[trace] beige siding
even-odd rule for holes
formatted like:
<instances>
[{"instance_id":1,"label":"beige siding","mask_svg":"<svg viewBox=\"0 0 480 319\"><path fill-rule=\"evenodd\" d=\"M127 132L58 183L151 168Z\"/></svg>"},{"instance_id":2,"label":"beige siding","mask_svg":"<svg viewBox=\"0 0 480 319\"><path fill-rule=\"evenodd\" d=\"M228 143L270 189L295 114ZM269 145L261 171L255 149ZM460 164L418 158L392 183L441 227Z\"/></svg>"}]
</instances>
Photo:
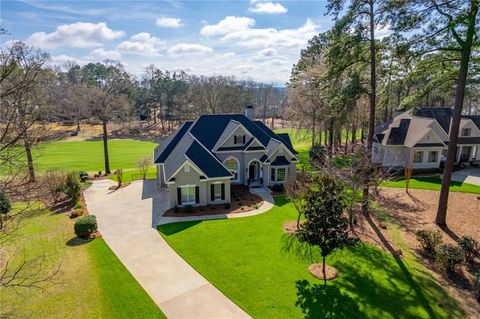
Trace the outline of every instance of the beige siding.
<instances>
[{"instance_id":1,"label":"beige siding","mask_svg":"<svg viewBox=\"0 0 480 319\"><path fill-rule=\"evenodd\" d=\"M206 200L208 204L215 204L230 203L231 199L231 193L230 180L224 179L220 180L210 180L206 182L206 192L207 196ZM220 182L224 184L225 184L225 200L211 201L211 185L215 183Z\"/></svg>"},{"instance_id":2,"label":"beige siding","mask_svg":"<svg viewBox=\"0 0 480 319\"><path fill-rule=\"evenodd\" d=\"M194 185L199 186L199 195L200 203L196 205L207 205L207 200L206 181L200 179L200 175L192 166L187 163L183 166L175 176L175 182L168 185L168 187L170 194L170 206L173 207L177 204L177 188L184 185ZM189 172L185 172L185 166L189 166Z\"/></svg>"}]
</instances>

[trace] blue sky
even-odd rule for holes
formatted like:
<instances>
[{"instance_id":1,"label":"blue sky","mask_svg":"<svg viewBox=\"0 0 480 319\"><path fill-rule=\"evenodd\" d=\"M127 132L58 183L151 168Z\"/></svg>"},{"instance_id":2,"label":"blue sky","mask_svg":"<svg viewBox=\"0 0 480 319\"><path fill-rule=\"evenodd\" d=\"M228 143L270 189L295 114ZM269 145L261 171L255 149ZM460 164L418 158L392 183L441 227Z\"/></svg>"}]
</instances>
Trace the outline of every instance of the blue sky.
<instances>
[{"instance_id":1,"label":"blue sky","mask_svg":"<svg viewBox=\"0 0 480 319\"><path fill-rule=\"evenodd\" d=\"M15 39L24 41L51 53L52 63L61 64L67 60L75 60L80 64L112 58L121 61L129 72L140 77L146 66L152 64L163 69L173 70L182 69L189 73L206 75L221 74L281 84L287 81L293 64L298 60L300 50L304 47L309 38L319 32L327 30L332 24L331 17L325 16L326 1L275 1L261 0L239 1L45 1L7 1L1 0L1 24L10 33L2 38L2 43Z\"/></svg>"}]
</instances>

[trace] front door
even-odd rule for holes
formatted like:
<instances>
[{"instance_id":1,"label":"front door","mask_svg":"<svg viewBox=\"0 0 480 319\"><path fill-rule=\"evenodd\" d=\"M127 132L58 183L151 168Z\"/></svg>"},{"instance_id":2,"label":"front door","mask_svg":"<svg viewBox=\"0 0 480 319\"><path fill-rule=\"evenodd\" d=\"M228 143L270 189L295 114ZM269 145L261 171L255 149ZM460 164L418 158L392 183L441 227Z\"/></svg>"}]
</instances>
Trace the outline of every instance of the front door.
<instances>
[{"instance_id":1,"label":"front door","mask_svg":"<svg viewBox=\"0 0 480 319\"><path fill-rule=\"evenodd\" d=\"M471 146L465 146L461 148L460 162L467 162L469 161L472 148Z\"/></svg>"},{"instance_id":2,"label":"front door","mask_svg":"<svg viewBox=\"0 0 480 319\"><path fill-rule=\"evenodd\" d=\"M255 180L256 178L256 167L255 163L253 163L249 165L249 180Z\"/></svg>"}]
</instances>

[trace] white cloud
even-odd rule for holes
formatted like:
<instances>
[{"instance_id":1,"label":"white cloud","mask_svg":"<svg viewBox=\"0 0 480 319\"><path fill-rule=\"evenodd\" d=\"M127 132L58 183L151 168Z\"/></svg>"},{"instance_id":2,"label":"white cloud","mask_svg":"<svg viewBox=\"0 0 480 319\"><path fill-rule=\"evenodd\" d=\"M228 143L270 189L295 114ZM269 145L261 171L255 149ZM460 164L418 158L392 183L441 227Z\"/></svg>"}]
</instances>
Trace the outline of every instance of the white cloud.
<instances>
[{"instance_id":1,"label":"white cloud","mask_svg":"<svg viewBox=\"0 0 480 319\"><path fill-rule=\"evenodd\" d=\"M181 19L179 18L169 18L166 17L162 18L157 18L156 21L156 25L161 27L170 28L178 28L184 26L184 25Z\"/></svg>"},{"instance_id":2,"label":"white cloud","mask_svg":"<svg viewBox=\"0 0 480 319\"><path fill-rule=\"evenodd\" d=\"M271 57L277 55L277 50L272 48L268 48L259 51L258 54L259 57Z\"/></svg>"},{"instance_id":3,"label":"white cloud","mask_svg":"<svg viewBox=\"0 0 480 319\"><path fill-rule=\"evenodd\" d=\"M300 48L304 47L310 38L311 38L319 32L320 26L314 23L308 18L303 25L296 29L254 28L247 27L226 33L221 38L222 41L235 43L241 46L253 48L255 47Z\"/></svg>"},{"instance_id":4,"label":"white cloud","mask_svg":"<svg viewBox=\"0 0 480 319\"><path fill-rule=\"evenodd\" d=\"M142 32L131 36L129 40L121 42L116 48L121 52L129 54L137 54L147 56L154 56L159 55L159 50L164 46L164 42L146 32Z\"/></svg>"},{"instance_id":5,"label":"white cloud","mask_svg":"<svg viewBox=\"0 0 480 319\"><path fill-rule=\"evenodd\" d=\"M288 10L284 6L279 3L267 2L255 2L255 6L250 8L249 9L248 11L253 13L262 14L280 14L287 13Z\"/></svg>"},{"instance_id":6,"label":"white cloud","mask_svg":"<svg viewBox=\"0 0 480 319\"><path fill-rule=\"evenodd\" d=\"M51 49L59 47L92 48L95 47L100 47L104 42L118 39L124 35L124 31L115 31L109 28L104 22L96 23L77 22L72 24L58 26L55 31L50 33L40 32L34 33L27 38L26 42L31 45L45 49Z\"/></svg>"},{"instance_id":7,"label":"white cloud","mask_svg":"<svg viewBox=\"0 0 480 319\"><path fill-rule=\"evenodd\" d=\"M210 25L205 25L201 30L201 34L205 36L215 36L224 35L233 32L247 29L254 26L256 20L246 17L227 16L216 24Z\"/></svg>"},{"instance_id":8,"label":"white cloud","mask_svg":"<svg viewBox=\"0 0 480 319\"><path fill-rule=\"evenodd\" d=\"M202 53L213 52L213 49L209 47L203 45L190 43L178 43L169 48L167 51L170 54L193 54Z\"/></svg>"},{"instance_id":9,"label":"white cloud","mask_svg":"<svg viewBox=\"0 0 480 319\"><path fill-rule=\"evenodd\" d=\"M98 48L91 51L87 58L93 60L99 60L107 59L116 60L120 60L121 56L120 52L119 52L115 50L106 50L102 48Z\"/></svg>"}]
</instances>

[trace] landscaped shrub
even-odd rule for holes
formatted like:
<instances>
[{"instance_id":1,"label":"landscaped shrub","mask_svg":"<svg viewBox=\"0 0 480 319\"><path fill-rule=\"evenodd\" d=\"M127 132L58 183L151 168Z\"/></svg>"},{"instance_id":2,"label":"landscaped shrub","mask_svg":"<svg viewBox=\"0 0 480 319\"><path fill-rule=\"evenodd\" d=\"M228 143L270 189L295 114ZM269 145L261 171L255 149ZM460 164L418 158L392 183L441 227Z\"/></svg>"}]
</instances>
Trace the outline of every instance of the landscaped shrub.
<instances>
[{"instance_id":1,"label":"landscaped shrub","mask_svg":"<svg viewBox=\"0 0 480 319\"><path fill-rule=\"evenodd\" d=\"M66 174L64 172L51 170L42 175L42 184L45 185L47 191L51 197L54 203L57 203L60 198L61 193L62 193L66 178Z\"/></svg>"},{"instance_id":2,"label":"landscaped shrub","mask_svg":"<svg viewBox=\"0 0 480 319\"><path fill-rule=\"evenodd\" d=\"M85 171L80 171L79 173L79 177L82 183L83 182L84 182L88 180L89 178L89 177L88 173L84 172Z\"/></svg>"},{"instance_id":3,"label":"landscaped shrub","mask_svg":"<svg viewBox=\"0 0 480 319\"><path fill-rule=\"evenodd\" d=\"M224 208L225 206L225 209L230 209L231 207L230 203L226 203L228 204L225 204Z\"/></svg>"},{"instance_id":4,"label":"landscaped shrub","mask_svg":"<svg viewBox=\"0 0 480 319\"><path fill-rule=\"evenodd\" d=\"M455 267L463 262L464 258L462 250L457 246L452 245L448 244L441 244L436 247L436 261L441 268L446 271L454 271Z\"/></svg>"},{"instance_id":5,"label":"landscaped shrub","mask_svg":"<svg viewBox=\"0 0 480 319\"><path fill-rule=\"evenodd\" d=\"M458 240L458 244L460 248L463 252L465 260L468 263L472 262L476 256L480 253L480 246L479 242L472 238L468 236L464 236Z\"/></svg>"},{"instance_id":6,"label":"landscaped shrub","mask_svg":"<svg viewBox=\"0 0 480 319\"><path fill-rule=\"evenodd\" d=\"M74 230L76 235L80 238L86 239L90 237L91 234L97 231L97 224L96 217L93 215L89 215L81 217L75 222L74 226Z\"/></svg>"},{"instance_id":7,"label":"landscaped shrub","mask_svg":"<svg viewBox=\"0 0 480 319\"><path fill-rule=\"evenodd\" d=\"M2 214L3 215L8 213L11 209L11 203L10 199L6 193L2 191L0 191L0 214Z\"/></svg>"},{"instance_id":8,"label":"landscaped shrub","mask_svg":"<svg viewBox=\"0 0 480 319\"><path fill-rule=\"evenodd\" d=\"M63 188L63 192L67 195L72 202L77 203L81 196L82 189L80 180L78 174L74 172L70 172L72 173L67 174Z\"/></svg>"},{"instance_id":9,"label":"landscaped shrub","mask_svg":"<svg viewBox=\"0 0 480 319\"><path fill-rule=\"evenodd\" d=\"M174 211L175 213L179 213L180 211L179 207L176 205L174 207Z\"/></svg>"},{"instance_id":10,"label":"landscaped shrub","mask_svg":"<svg viewBox=\"0 0 480 319\"><path fill-rule=\"evenodd\" d=\"M436 251L436 247L442 243L442 237L441 233L437 230L427 229L423 230L420 230L416 232L417 239L419 240L420 244L426 255L433 257L435 257Z\"/></svg>"},{"instance_id":11,"label":"landscaped shrub","mask_svg":"<svg viewBox=\"0 0 480 319\"><path fill-rule=\"evenodd\" d=\"M193 211L193 207L190 205L186 205L184 208L186 213L192 213Z\"/></svg>"}]
</instances>

